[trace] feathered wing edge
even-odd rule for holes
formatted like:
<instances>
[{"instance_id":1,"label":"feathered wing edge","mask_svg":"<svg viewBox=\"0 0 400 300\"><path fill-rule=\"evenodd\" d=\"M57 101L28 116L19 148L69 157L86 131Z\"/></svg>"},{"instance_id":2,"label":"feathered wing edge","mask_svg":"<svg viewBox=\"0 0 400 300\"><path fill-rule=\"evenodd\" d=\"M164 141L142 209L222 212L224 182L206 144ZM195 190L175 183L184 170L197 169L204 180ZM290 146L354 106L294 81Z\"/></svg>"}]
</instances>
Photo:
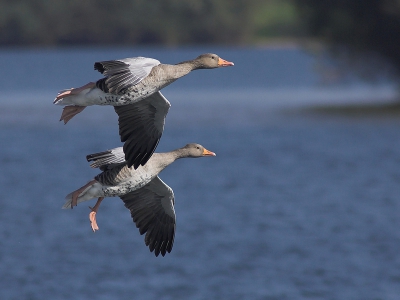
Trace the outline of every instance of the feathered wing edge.
<instances>
[{"instance_id":1,"label":"feathered wing edge","mask_svg":"<svg viewBox=\"0 0 400 300\"><path fill-rule=\"evenodd\" d=\"M88 162L91 162L90 166L93 168L99 168L103 171L124 163L126 163L125 158L125 154L122 147L117 147L119 148L116 148L97 153L87 155L86 158Z\"/></svg>"},{"instance_id":2,"label":"feathered wing edge","mask_svg":"<svg viewBox=\"0 0 400 300\"><path fill-rule=\"evenodd\" d=\"M109 92L114 94L118 94L124 90L139 83L148 76L154 66L155 66L161 63L159 61L151 58L137 57L124 59L96 62L93 68L103 74L106 78L105 83Z\"/></svg>"},{"instance_id":3,"label":"feathered wing edge","mask_svg":"<svg viewBox=\"0 0 400 300\"><path fill-rule=\"evenodd\" d=\"M165 119L170 107L170 103L160 92L156 92L145 99L133 104L113 107L119 117L119 132L121 140L124 144L123 148L128 167L134 166L135 169L141 165L145 165L154 152L159 142L164 130Z\"/></svg>"},{"instance_id":4,"label":"feathered wing edge","mask_svg":"<svg viewBox=\"0 0 400 300\"><path fill-rule=\"evenodd\" d=\"M151 252L154 252L157 257L160 253L163 257L167 252L170 253L172 249L174 240L176 225L176 219L174 207L174 195L172 189L167 185L157 176L152 181L141 188L120 197L125 202L125 207L129 209L133 220L142 235L146 232L145 239L145 243Z\"/></svg>"}]
</instances>

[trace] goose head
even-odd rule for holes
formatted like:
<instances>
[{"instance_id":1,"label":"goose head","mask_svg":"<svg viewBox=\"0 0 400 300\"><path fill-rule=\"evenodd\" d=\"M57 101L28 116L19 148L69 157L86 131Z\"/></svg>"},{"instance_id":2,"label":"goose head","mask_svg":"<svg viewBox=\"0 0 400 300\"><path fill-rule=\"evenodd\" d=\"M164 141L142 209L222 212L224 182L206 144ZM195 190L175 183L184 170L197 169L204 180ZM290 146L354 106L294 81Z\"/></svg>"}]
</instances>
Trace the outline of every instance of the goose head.
<instances>
[{"instance_id":1,"label":"goose head","mask_svg":"<svg viewBox=\"0 0 400 300\"><path fill-rule=\"evenodd\" d=\"M219 57L218 55L210 53L199 55L194 61L197 67L197 69L209 69L223 67L232 66L235 64L232 62L230 62Z\"/></svg>"},{"instance_id":2,"label":"goose head","mask_svg":"<svg viewBox=\"0 0 400 300\"><path fill-rule=\"evenodd\" d=\"M206 149L201 145L196 143L190 143L183 147L184 148L179 149L183 156L184 157L196 158L200 157L211 156L216 156L216 154Z\"/></svg>"}]
</instances>

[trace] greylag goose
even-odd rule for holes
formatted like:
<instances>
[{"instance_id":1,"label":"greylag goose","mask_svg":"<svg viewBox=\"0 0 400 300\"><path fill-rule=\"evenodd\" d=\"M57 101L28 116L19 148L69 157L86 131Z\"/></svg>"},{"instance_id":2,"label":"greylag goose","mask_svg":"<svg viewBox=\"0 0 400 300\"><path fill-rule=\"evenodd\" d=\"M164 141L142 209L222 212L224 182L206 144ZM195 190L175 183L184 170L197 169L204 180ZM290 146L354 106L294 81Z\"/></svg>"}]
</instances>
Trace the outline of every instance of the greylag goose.
<instances>
[{"instance_id":1,"label":"greylag goose","mask_svg":"<svg viewBox=\"0 0 400 300\"><path fill-rule=\"evenodd\" d=\"M60 91L53 104L65 106L60 120L66 124L71 118L88 106L95 105L112 105L119 117L119 131L121 140L124 144L125 157L129 167L133 165L135 169L140 165L145 165L157 146L163 132L165 121L170 105L168 101L159 91L179 78L186 75L193 70L200 69L209 69L234 65L233 63L225 60L214 54L207 53L199 56L195 59L179 63L175 65L162 64L156 59L141 57L137 57L118 60L96 62L93 67L105 76L96 82L91 82L81 87Z\"/></svg>"},{"instance_id":2,"label":"greylag goose","mask_svg":"<svg viewBox=\"0 0 400 300\"><path fill-rule=\"evenodd\" d=\"M88 155L87 160L92 162L91 166L103 171L82 187L66 196L66 201L62 208L72 208L79 203L95 198L99 198L94 207L90 207L91 211L89 217L93 231L99 230L95 216L104 197L110 197L119 196L130 211L134 222L139 229L140 234L145 234L145 243L156 256L160 255L165 256L166 252L171 252L174 239L176 220L174 206L174 191L157 176L162 170L179 158L194 158L208 156L215 156L216 154L206 149L202 145L192 143L170 152L162 153L154 153L146 165L135 169L127 165L122 147L117 148L103 152Z\"/></svg>"}]
</instances>

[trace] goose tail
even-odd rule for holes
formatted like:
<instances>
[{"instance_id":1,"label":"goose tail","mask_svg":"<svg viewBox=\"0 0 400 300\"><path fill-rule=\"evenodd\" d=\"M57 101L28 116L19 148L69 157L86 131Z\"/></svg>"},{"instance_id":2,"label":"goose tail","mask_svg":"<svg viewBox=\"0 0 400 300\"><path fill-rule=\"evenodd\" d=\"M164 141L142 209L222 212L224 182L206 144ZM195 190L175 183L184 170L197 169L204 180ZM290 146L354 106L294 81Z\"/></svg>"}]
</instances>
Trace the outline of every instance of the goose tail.
<instances>
[{"instance_id":1,"label":"goose tail","mask_svg":"<svg viewBox=\"0 0 400 300\"><path fill-rule=\"evenodd\" d=\"M65 203L62 207L62 209L67 209L72 208L73 202L72 204L73 196L77 196L77 202L76 204L93 199L94 198L102 197L103 195L102 190L102 186L98 181L94 180L92 180L85 185L78 189L68 194L65 198Z\"/></svg>"}]
</instances>

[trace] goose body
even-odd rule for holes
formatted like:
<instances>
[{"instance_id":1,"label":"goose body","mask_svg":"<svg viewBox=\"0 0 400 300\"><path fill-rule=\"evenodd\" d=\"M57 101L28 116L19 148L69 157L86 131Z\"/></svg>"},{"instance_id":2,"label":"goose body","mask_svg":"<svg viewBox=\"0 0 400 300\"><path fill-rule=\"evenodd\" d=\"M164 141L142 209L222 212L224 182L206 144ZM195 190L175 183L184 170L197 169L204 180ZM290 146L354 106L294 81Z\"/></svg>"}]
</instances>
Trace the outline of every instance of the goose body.
<instances>
[{"instance_id":1,"label":"goose body","mask_svg":"<svg viewBox=\"0 0 400 300\"><path fill-rule=\"evenodd\" d=\"M54 100L54 104L65 106L60 120L66 124L69 120L88 106L95 105L112 105L119 117L119 125L121 140L124 144L125 157L128 165L138 169L139 165L144 166L153 153L162 135L166 118L170 105L167 99L161 94L160 90L180 78L197 69L209 69L229 66L233 66L233 63L222 59L215 54L208 53L199 56L195 59L179 63L174 65L162 64L156 59L139 57L108 61L96 62L93 67L105 76L96 82L92 82L78 88L61 91Z\"/></svg>"},{"instance_id":2,"label":"goose body","mask_svg":"<svg viewBox=\"0 0 400 300\"><path fill-rule=\"evenodd\" d=\"M94 83L89 83L82 88L66 90L60 92L53 102L57 105L76 105L80 106L103 105L119 106L123 105L132 104L144 99L194 70L199 69L209 69L233 65L234 64L220 58L215 54L203 54L195 59L179 63L174 65L166 64L161 64L158 60L144 57L137 57L117 60L97 62L94 65L94 69L106 76Z\"/></svg>"},{"instance_id":3,"label":"goose body","mask_svg":"<svg viewBox=\"0 0 400 300\"><path fill-rule=\"evenodd\" d=\"M194 158L208 156L216 156L213 152L209 151L199 144L189 144L184 147L165 153L155 153L145 166L141 166L136 169L127 165L122 147L99 153L91 154L87 156L88 161L92 161L91 166L98 168L103 171L82 187L66 196L66 201L62 208L71 208L77 204L94 198L98 198L97 202L89 216L93 231L98 230L96 215L100 204L104 197L112 197L119 196L124 202L141 234L146 233L145 243L157 257L160 253L164 255L172 250L175 228L174 195L172 189L157 176L164 168L173 163L176 159L190 157Z\"/></svg>"},{"instance_id":4,"label":"goose body","mask_svg":"<svg viewBox=\"0 0 400 300\"><path fill-rule=\"evenodd\" d=\"M119 106L132 104L144 99L180 78L190 72L190 66L182 66L162 64L157 60L150 58L140 57L112 61L96 62L94 68L106 76L96 82L86 85L84 89L70 96L68 92L63 98L63 93L74 90L75 89L61 91L54 101L55 105L75 105L80 106L103 105Z\"/></svg>"},{"instance_id":5,"label":"goose body","mask_svg":"<svg viewBox=\"0 0 400 300\"><path fill-rule=\"evenodd\" d=\"M105 165L97 163L98 167L103 168L103 172L94 177L95 183L91 184L86 191L82 192L78 198L76 204L95 198L104 197L113 197L123 195L142 187L152 180L167 166L175 160L174 155L170 155L170 153L154 153L152 157L145 166L141 166L136 169L127 166L126 162L116 163L116 160L110 162L110 165ZM87 155L92 156L92 160L97 161L98 159L95 155L106 155L112 152L123 155L123 148L119 147L102 153ZM66 196L66 202L62 208L71 208L72 202L73 202L72 193Z\"/></svg>"}]
</instances>

